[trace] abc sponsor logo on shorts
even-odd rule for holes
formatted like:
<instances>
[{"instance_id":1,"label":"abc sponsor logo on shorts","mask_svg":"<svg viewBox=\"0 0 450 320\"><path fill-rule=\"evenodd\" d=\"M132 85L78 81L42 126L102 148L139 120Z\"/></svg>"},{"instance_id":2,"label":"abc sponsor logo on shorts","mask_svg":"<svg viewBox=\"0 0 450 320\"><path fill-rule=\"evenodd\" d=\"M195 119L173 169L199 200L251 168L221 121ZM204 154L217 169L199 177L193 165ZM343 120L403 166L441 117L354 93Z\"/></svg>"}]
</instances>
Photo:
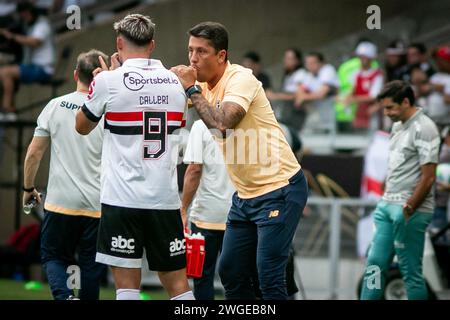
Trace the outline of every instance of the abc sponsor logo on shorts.
<instances>
[{"instance_id":1,"label":"abc sponsor logo on shorts","mask_svg":"<svg viewBox=\"0 0 450 320\"><path fill-rule=\"evenodd\" d=\"M133 72L128 72L124 73L123 82L126 88L133 91L138 91L142 89L145 85L150 84L154 85L159 84L179 84L179 81L177 79L168 77L145 78L140 74L136 72L132 71Z\"/></svg>"},{"instance_id":2,"label":"abc sponsor logo on shorts","mask_svg":"<svg viewBox=\"0 0 450 320\"><path fill-rule=\"evenodd\" d=\"M180 240L176 238L174 240L170 242L169 251L170 249L170 256L174 256L182 254L186 253L185 252L185 239Z\"/></svg>"},{"instance_id":3,"label":"abc sponsor logo on shorts","mask_svg":"<svg viewBox=\"0 0 450 320\"><path fill-rule=\"evenodd\" d=\"M133 239L128 239L124 238L120 235L117 237L112 237L111 246L111 251L122 253L130 254L135 252L134 250L135 246L134 244L135 240Z\"/></svg>"}]
</instances>

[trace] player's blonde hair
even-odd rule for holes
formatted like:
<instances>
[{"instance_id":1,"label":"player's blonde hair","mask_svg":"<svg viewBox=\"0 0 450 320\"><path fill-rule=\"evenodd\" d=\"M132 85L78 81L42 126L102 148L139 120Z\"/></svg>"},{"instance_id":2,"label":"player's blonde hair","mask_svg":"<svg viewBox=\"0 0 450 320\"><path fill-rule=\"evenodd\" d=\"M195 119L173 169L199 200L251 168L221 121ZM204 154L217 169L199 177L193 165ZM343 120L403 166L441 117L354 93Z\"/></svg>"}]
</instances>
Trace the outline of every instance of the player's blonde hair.
<instances>
[{"instance_id":1,"label":"player's blonde hair","mask_svg":"<svg viewBox=\"0 0 450 320\"><path fill-rule=\"evenodd\" d=\"M155 24L151 21L150 17L139 14L129 14L119 21L114 23L114 30L116 31L117 35L121 35L134 44L138 46L143 46L148 45L149 42L153 40L155 29Z\"/></svg>"}]
</instances>

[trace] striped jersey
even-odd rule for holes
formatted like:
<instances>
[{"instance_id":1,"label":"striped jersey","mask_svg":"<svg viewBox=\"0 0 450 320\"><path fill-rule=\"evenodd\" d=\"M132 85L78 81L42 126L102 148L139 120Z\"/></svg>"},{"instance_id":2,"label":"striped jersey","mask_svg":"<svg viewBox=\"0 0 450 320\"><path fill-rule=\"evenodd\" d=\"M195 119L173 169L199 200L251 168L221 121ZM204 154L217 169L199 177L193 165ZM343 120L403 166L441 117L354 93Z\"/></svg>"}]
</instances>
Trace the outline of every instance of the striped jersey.
<instances>
[{"instance_id":1,"label":"striped jersey","mask_svg":"<svg viewBox=\"0 0 450 320\"><path fill-rule=\"evenodd\" d=\"M116 70L102 72L95 77L91 84L88 97L82 109L86 116L93 121L98 121L104 113L104 140L102 153L101 202L110 205L132 208L173 210L180 207L177 178L177 169L179 138L176 130L184 126L184 114L187 104L187 100L183 87L175 74L165 68L158 59L128 59Z\"/></svg>"}]
</instances>

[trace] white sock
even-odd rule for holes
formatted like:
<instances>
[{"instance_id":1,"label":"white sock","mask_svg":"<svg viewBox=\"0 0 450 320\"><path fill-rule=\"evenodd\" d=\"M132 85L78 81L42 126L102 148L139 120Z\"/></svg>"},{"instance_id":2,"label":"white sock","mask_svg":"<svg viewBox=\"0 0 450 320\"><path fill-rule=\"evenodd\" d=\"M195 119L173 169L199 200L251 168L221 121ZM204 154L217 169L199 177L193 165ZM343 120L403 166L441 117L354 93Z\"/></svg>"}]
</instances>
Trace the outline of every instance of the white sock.
<instances>
[{"instance_id":1,"label":"white sock","mask_svg":"<svg viewBox=\"0 0 450 320\"><path fill-rule=\"evenodd\" d=\"M116 300L140 300L140 290L136 289L117 289L116 292Z\"/></svg>"},{"instance_id":2,"label":"white sock","mask_svg":"<svg viewBox=\"0 0 450 320\"><path fill-rule=\"evenodd\" d=\"M170 300L195 300L195 298L193 294L192 290L185 292L176 296L171 298Z\"/></svg>"}]
</instances>

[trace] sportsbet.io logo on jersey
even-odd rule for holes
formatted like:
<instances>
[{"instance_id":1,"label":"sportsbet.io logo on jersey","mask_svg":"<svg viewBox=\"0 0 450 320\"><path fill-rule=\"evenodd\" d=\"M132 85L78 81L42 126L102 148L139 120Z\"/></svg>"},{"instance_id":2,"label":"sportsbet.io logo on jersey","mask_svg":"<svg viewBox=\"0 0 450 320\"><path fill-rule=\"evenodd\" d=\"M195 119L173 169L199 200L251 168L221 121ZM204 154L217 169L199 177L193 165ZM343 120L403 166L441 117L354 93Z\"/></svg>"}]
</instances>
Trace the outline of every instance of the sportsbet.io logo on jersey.
<instances>
[{"instance_id":1,"label":"sportsbet.io logo on jersey","mask_svg":"<svg viewBox=\"0 0 450 320\"><path fill-rule=\"evenodd\" d=\"M153 84L151 85L160 84L179 84L179 81L176 79L168 77L160 78L162 77L150 78L145 78L137 72L132 71L124 73L123 80L125 87L132 91L138 91L142 89L146 84Z\"/></svg>"},{"instance_id":2,"label":"sportsbet.io logo on jersey","mask_svg":"<svg viewBox=\"0 0 450 320\"><path fill-rule=\"evenodd\" d=\"M174 256L182 254L185 254L185 239L180 240L176 238L174 240L170 242L169 247L170 252L170 256Z\"/></svg>"},{"instance_id":3,"label":"sportsbet.io logo on jersey","mask_svg":"<svg viewBox=\"0 0 450 320\"><path fill-rule=\"evenodd\" d=\"M117 237L112 237L111 246L111 251L122 253L130 254L134 253L135 246L134 244L135 240L133 239L128 239L124 238L120 235Z\"/></svg>"}]
</instances>

